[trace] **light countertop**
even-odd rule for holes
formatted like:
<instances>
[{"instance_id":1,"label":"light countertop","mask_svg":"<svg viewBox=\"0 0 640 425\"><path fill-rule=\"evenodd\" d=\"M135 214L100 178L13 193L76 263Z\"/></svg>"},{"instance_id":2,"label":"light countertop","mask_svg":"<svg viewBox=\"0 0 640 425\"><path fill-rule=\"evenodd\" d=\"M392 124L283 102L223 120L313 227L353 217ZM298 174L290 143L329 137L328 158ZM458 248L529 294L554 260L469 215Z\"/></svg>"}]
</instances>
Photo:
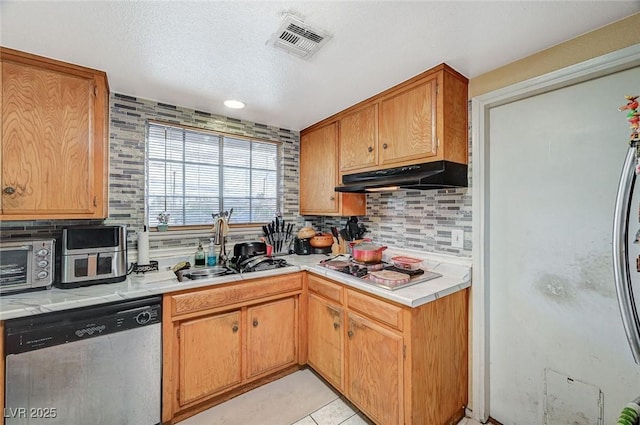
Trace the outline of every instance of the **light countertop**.
<instances>
[{"instance_id":1,"label":"light countertop","mask_svg":"<svg viewBox=\"0 0 640 425\"><path fill-rule=\"evenodd\" d=\"M365 282L359 279L318 265L320 261L331 257L324 255L310 255L306 256L290 255L283 257L293 266L278 269L244 274L237 274L191 281L179 282L172 271L166 271L166 266L180 262L181 256L163 259L159 264L164 271L148 273L141 275L129 275L125 281L119 283L95 285L73 289L60 289L42 290L18 294L0 296L0 320L4 320L118 301L138 298L195 288L199 288L221 284L303 271L310 272L409 307L416 307L471 286L471 259L422 252L390 248L383 253L385 261L395 255L407 255L424 259L423 268L442 274L439 278L392 291Z\"/></svg>"}]
</instances>

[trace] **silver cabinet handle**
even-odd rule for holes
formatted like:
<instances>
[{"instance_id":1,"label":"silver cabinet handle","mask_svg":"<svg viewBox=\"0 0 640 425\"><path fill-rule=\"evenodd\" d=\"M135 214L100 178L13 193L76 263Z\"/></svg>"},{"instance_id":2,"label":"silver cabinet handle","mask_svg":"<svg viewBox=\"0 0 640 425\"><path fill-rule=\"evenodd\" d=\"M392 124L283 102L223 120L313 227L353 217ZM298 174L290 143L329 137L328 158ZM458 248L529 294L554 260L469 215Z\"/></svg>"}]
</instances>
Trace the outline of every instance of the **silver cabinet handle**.
<instances>
[{"instance_id":1,"label":"silver cabinet handle","mask_svg":"<svg viewBox=\"0 0 640 425\"><path fill-rule=\"evenodd\" d=\"M8 186L9 187L5 187L3 191L4 193L10 195L15 193L15 188Z\"/></svg>"},{"instance_id":2,"label":"silver cabinet handle","mask_svg":"<svg viewBox=\"0 0 640 425\"><path fill-rule=\"evenodd\" d=\"M237 333L239 329L238 325L236 324L234 324L232 328L233 333Z\"/></svg>"},{"instance_id":3,"label":"silver cabinet handle","mask_svg":"<svg viewBox=\"0 0 640 425\"><path fill-rule=\"evenodd\" d=\"M368 150L369 154L370 153L374 150L373 149L370 145L367 150Z\"/></svg>"},{"instance_id":4,"label":"silver cabinet handle","mask_svg":"<svg viewBox=\"0 0 640 425\"><path fill-rule=\"evenodd\" d=\"M254 319L253 322L253 327L257 327L259 324L258 320L256 319Z\"/></svg>"},{"instance_id":5,"label":"silver cabinet handle","mask_svg":"<svg viewBox=\"0 0 640 425\"><path fill-rule=\"evenodd\" d=\"M388 147L387 143L384 143L383 145L383 149L387 149Z\"/></svg>"},{"instance_id":6,"label":"silver cabinet handle","mask_svg":"<svg viewBox=\"0 0 640 425\"><path fill-rule=\"evenodd\" d=\"M336 329L336 331L339 327L340 326L339 323L335 322L333 324L334 329Z\"/></svg>"}]
</instances>

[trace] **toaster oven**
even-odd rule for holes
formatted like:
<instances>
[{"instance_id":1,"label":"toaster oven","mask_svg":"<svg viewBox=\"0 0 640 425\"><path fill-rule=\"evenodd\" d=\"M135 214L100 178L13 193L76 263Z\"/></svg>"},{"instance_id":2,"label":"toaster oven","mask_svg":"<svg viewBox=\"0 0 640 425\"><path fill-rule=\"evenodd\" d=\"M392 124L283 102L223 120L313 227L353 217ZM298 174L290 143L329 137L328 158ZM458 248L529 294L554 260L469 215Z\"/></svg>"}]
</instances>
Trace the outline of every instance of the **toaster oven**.
<instances>
[{"instance_id":1,"label":"toaster oven","mask_svg":"<svg viewBox=\"0 0 640 425\"><path fill-rule=\"evenodd\" d=\"M38 289L49 289L53 283L55 260L54 254L55 248L55 239L18 239L0 241L0 293L20 292Z\"/></svg>"}]
</instances>

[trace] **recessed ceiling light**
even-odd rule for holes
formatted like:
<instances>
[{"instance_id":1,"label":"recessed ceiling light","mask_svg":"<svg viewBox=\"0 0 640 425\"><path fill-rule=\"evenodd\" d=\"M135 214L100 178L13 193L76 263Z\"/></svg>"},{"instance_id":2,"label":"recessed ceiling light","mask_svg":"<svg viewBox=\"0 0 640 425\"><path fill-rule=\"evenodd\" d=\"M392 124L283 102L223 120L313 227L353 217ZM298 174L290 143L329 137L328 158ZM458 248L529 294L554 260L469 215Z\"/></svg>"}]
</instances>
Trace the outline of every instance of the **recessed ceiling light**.
<instances>
[{"instance_id":1,"label":"recessed ceiling light","mask_svg":"<svg viewBox=\"0 0 640 425\"><path fill-rule=\"evenodd\" d=\"M229 108L236 109L241 109L245 107L246 106L245 103L242 102L237 100L225 100L224 103L225 106Z\"/></svg>"}]
</instances>

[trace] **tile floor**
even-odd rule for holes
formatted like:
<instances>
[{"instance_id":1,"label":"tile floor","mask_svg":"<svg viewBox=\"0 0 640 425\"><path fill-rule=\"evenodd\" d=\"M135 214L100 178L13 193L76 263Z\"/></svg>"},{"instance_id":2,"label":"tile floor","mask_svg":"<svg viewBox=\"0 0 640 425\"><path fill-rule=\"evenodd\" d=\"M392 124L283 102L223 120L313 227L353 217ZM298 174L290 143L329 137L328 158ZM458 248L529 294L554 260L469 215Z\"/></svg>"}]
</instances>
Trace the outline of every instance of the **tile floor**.
<instances>
[{"instance_id":1,"label":"tile floor","mask_svg":"<svg viewBox=\"0 0 640 425\"><path fill-rule=\"evenodd\" d=\"M304 369L260 387L180 422L180 425L374 425L361 412L338 394L310 369ZM481 425L477 422L465 418L458 425Z\"/></svg>"}]
</instances>

